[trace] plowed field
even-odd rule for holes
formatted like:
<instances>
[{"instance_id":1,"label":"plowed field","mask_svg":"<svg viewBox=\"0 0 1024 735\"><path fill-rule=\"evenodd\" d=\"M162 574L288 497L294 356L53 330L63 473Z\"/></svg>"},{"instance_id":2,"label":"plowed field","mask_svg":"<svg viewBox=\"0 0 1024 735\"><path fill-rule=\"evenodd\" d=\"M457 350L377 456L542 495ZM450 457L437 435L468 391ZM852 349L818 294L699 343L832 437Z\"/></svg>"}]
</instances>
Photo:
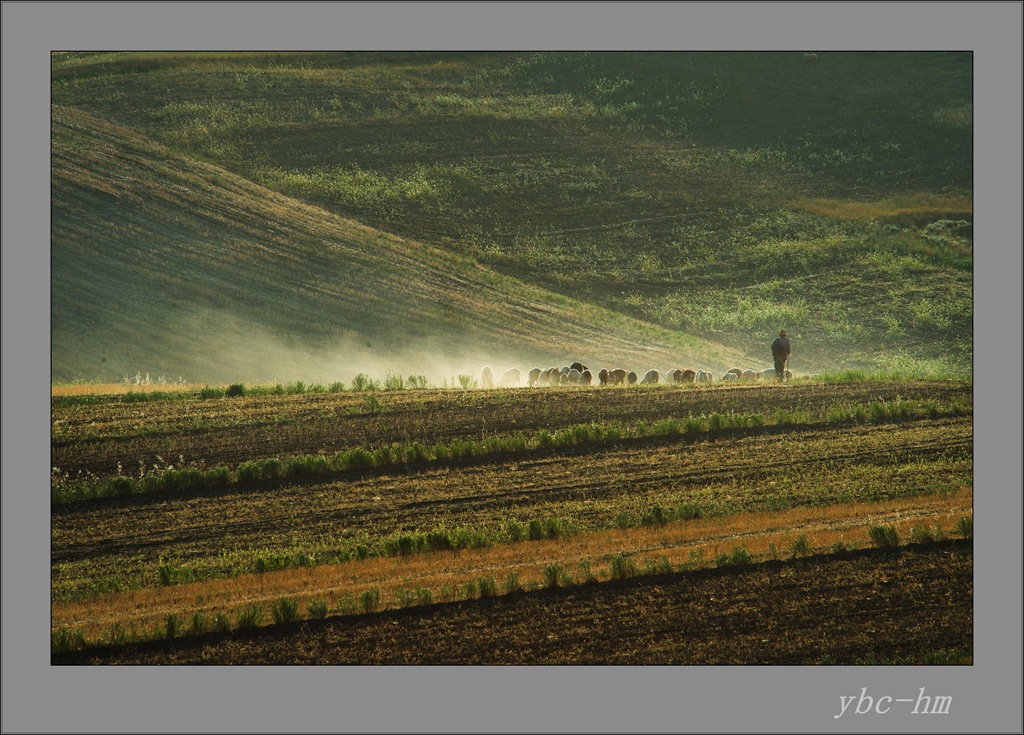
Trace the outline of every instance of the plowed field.
<instances>
[{"instance_id":1,"label":"plowed field","mask_svg":"<svg viewBox=\"0 0 1024 735\"><path fill-rule=\"evenodd\" d=\"M347 665L474 664L603 664L626 665L915 663L935 652L948 652L956 663L968 663L973 649L973 578L971 545L961 542L905 550L901 553L870 552L764 564L744 571L713 570L541 591L483 601L471 601L275 627L248 634L211 635L204 638L143 645L131 650L101 650L54 658L54 663L153 664L343 664Z\"/></svg>"},{"instance_id":2,"label":"plowed field","mask_svg":"<svg viewBox=\"0 0 1024 735\"><path fill-rule=\"evenodd\" d=\"M781 663L971 655L970 542L953 543L972 514L972 390L969 382L915 382L495 391L404 391L352 394L128 402L115 398L82 404L54 402L53 457L62 471L103 477L125 468L180 461L236 467L241 461L383 446L396 442L433 443L558 429L584 423L629 425L711 414L758 414L761 424L674 435L643 434L568 446L502 451L180 492L149 492L117 498L54 504L51 512L52 628L83 631L90 649L56 654L54 659L141 662L144 655L172 662L471 663ZM286 598L296 601L301 627L271 625L264 631L198 635L216 618L239 621L243 606L260 606L264 625L273 606ZM894 401L914 403L905 413L846 420L831 411ZM890 525L914 551L874 550L868 530ZM162 647L144 641L164 636L171 617L177 639ZM421 550L413 541L441 536L451 545ZM326 620L305 611L316 601L330 612ZM118 642L113 655L90 646Z\"/></svg>"}]
</instances>

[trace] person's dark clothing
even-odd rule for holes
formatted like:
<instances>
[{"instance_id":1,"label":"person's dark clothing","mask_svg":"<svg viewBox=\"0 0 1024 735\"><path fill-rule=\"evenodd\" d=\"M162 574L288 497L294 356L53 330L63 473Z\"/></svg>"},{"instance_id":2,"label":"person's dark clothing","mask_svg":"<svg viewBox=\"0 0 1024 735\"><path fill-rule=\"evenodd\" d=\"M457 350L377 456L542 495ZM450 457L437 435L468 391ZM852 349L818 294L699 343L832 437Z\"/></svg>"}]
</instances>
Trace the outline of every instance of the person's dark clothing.
<instances>
[{"instance_id":1,"label":"person's dark clothing","mask_svg":"<svg viewBox=\"0 0 1024 735\"><path fill-rule=\"evenodd\" d=\"M777 378L780 382L784 380L786 366L791 350L791 342L789 338L780 336L773 342L771 346Z\"/></svg>"}]
</instances>

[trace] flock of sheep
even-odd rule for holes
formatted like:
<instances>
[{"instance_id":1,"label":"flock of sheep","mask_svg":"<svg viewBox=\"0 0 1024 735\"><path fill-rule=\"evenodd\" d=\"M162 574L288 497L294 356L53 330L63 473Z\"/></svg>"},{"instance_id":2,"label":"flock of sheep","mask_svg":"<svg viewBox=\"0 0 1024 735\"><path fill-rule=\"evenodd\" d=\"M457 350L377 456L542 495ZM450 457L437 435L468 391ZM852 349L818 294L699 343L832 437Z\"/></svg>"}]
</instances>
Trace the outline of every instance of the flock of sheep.
<instances>
[{"instance_id":1,"label":"flock of sheep","mask_svg":"<svg viewBox=\"0 0 1024 735\"><path fill-rule=\"evenodd\" d=\"M641 377L635 372L619 368L609 370L603 368L596 374L598 385L619 385L673 383L677 384L735 380L778 380L775 368L759 370L732 368L719 378L708 370L672 369L663 373L657 370L649 370ZM585 365L578 361L560 368L534 368L528 372L528 386L585 385L594 385L594 373ZM505 387L517 387L521 385L522 374L519 368L512 368L503 372L496 381L494 371L488 366L484 366L481 376L482 388ZM793 376L787 368L785 376L787 380Z\"/></svg>"}]
</instances>

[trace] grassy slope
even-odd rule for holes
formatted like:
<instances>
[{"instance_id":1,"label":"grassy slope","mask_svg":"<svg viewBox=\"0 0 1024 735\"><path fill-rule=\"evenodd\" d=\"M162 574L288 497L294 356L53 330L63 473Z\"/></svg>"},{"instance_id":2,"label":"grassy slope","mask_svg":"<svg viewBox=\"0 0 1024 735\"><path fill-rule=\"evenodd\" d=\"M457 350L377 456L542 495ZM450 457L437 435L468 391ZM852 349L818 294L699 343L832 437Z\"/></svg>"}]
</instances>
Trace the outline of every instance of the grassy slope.
<instances>
[{"instance_id":1,"label":"grassy slope","mask_svg":"<svg viewBox=\"0 0 1024 735\"><path fill-rule=\"evenodd\" d=\"M205 345L189 350L191 336L208 332L246 360L259 361L268 340L322 356L324 342L361 347L406 341L412 325L444 323L443 351L481 345L484 357L495 352L472 332L484 312L511 352L583 349L583 357L603 362L673 337L643 332L603 312L563 317L570 303L486 274L465 256L509 277L675 330L680 358L699 358L720 369L740 357L681 335L700 334L764 363L765 344L780 325L796 333L800 370L855 366L969 369L971 358L971 67L969 54L821 54L816 64L802 64L800 54L255 54L54 56L55 166L75 167L75 175L54 176L54 375L173 371L174 355L201 353L181 368L189 379L241 379L238 361L215 360ZM114 150L141 134L178 152L183 168L207 160L199 199L120 179L124 156ZM391 258L372 260L350 219L463 256L447 260L427 248L404 248L408 263L438 257L434 267L390 270ZM75 114L70 107L126 127L108 137L108 158L89 157L58 118ZM245 196L227 225L220 210L195 219L191 208ZM132 210L97 207L112 186L134 201ZM321 208L296 207L291 226L292 204L227 172ZM350 234L323 237L310 222L329 220ZM344 257L317 245L345 239ZM511 290L515 295L505 313L492 313ZM596 346L595 323L613 343ZM370 308L381 283L389 298ZM132 165L155 167L143 154ZM405 242L376 232L365 237Z\"/></svg>"},{"instance_id":2,"label":"grassy slope","mask_svg":"<svg viewBox=\"0 0 1024 735\"><path fill-rule=\"evenodd\" d=\"M133 375L140 365L176 377L177 371L211 380L263 380L285 375L347 379L367 365L426 373L494 357L555 361L555 356L568 354L659 365L684 356L720 364L732 353L701 340L690 340L560 298L486 270L468 259L363 226L263 188L209 164L188 160L136 133L70 108L53 108L53 358L55 369ZM296 354L303 360L296 375Z\"/></svg>"}]
</instances>

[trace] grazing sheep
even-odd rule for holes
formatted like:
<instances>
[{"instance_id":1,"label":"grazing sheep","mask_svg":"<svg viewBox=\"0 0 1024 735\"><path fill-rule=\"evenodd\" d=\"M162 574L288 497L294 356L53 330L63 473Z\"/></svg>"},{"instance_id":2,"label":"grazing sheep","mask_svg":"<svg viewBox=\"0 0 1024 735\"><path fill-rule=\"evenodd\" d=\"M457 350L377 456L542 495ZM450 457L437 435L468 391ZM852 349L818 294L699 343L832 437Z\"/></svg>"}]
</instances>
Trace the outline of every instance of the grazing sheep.
<instances>
[{"instance_id":1,"label":"grazing sheep","mask_svg":"<svg viewBox=\"0 0 1024 735\"><path fill-rule=\"evenodd\" d=\"M616 385L621 384L627 379L627 373L624 369L618 368L608 372L608 383L611 385Z\"/></svg>"},{"instance_id":2,"label":"grazing sheep","mask_svg":"<svg viewBox=\"0 0 1024 735\"><path fill-rule=\"evenodd\" d=\"M626 376L626 380L627 384L632 385L636 383L638 378L636 372L630 371Z\"/></svg>"},{"instance_id":3,"label":"grazing sheep","mask_svg":"<svg viewBox=\"0 0 1024 735\"><path fill-rule=\"evenodd\" d=\"M586 385L591 385L593 380L593 376L591 371L588 369L584 369L581 374L581 384Z\"/></svg>"},{"instance_id":4,"label":"grazing sheep","mask_svg":"<svg viewBox=\"0 0 1024 735\"><path fill-rule=\"evenodd\" d=\"M581 374L585 370L590 369L579 361L571 363L569 368L578 370Z\"/></svg>"},{"instance_id":5,"label":"grazing sheep","mask_svg":"<svg viewBox=\"0 0 1024 735\"><path fill-rule=\"evenodd\" d=\"M757 374L761 380L777 380L778 376L776 371L773 367L759 371ZM786 368L785 373L785 379L792 379L792 372Z\"/></svg>"},{"instance_id":6,"label":"grazing sheep","mask_svg":"<svg viewBox=\"0 0 1024 735\"><path fill-rule=\"evenodd\" d=\"M567 375L567 383L575 385L580 383L582 374L581 371L575 368L570 368L570 369Z\"/></svg>"},{"instance_id":7,"label":"grazing sheep","mask_svg":"<svg viewBox=\"0 0 1024 735\"><path fill-rule=\"evenodd\" d=\"M498 384L499 387L517 387L520 385L521 375L521 371L517 368L510 368L503 373Z\"/></svg>"},{"instance_id":8,"label":"grazing sheep","mask_svg":"<svg viewBox=\"0 0 1024 735\"><path fill-rule=\"evenodd\" d=\"M741 377L743 371L741 369L737 368L733 368L727 371L727 372L731 374L734 374L737 378Z\"/></svg>"},{"instance_id":9,"label":"grazing sheep","mask_svg":"<svg viewBox=\"0 0 1024 735\"><path fill-rule=\"evenodd\" d=\"M598 374L599 384L603 386L608 384L609 380L609 372L606 368L602 368Z\"/></svg>"},{"instance_id":10,"label":"grazing sheep","mask_svg":"<svg viewBox=\"0 0 1024 735\"><path fill-rule=\"evenodd\" d=\"M545 385L558 385L560 381L561 375L560 369L555 366L544 371L547 373L545 381Z\"/></svg>"},{"instance_id":11,"label":"grazing sheep","mask_svg":"<svg viewBox=\"0 0 1024 735\"><path fill-rule=\"evenodd\" d=\"M645 374L641 380L640 383L644 385L658 384L661 378L660 373L656 370L648 370Z\"/></svg>"},{"instance_id":12,"label":"grazing sheep","mask_svg":"<svg viewBox=\"0 0 1024 735\"><path fill-rule=\"evenodd\" d=\"M672 383L679 382L677 376L682 370L673 368L665 372L664 377L665 383Z\"/></svg>"},{"instance_id":13,"label":"grazing sheep","mask_svg":"<svg viewBox=\"0 0 1024 735\"><path fill-rule=\"evenodd\" d=\"M493 371L489 366L485 366L482 371L481 379L481 383L482 387L486 389L493 387Z\"/></svg>"},{"instance_id":14,"label":"grazing sheep","mask_svg":"<svg viewBox=\"0 0 1024 735\"><path fill-rule=\"evenodd\" d=\"M746 369L742 371L740 377L744 380L757 380L757 373L750 369Z\"/></svg>"},{"instance_id":15,"label":"grazing sheep","mask_svg":"<svg viewBox=\"0 0 1024 735\"><path fill-rule=\"evenodd\" d=\"M736 373L730 371L723 374L721 379L724 381L735 380L739 380L739 375Z\"/></svg>"},{"instance_id":16,"label":"grazing sheep","mask_svg":"<svg viewBox=\"0 0 1024 735\"><path fill-rule=\"evenodd\" d=\"M695 376L695 382L713 382L715 378L713 374L708 371L702 369L697 372Z\"/></svg>"},{"instance_id":17,"label":"grazing sheep","mask_svg":"<svg viewBox=\"0 0 1024 735\"><path fill-rule=\"evenodd\" d=\"M560 385L569 385L569 377L567 372L561 372L558 379Z\"/></svg>"},{"instance_id":18,"label":"grazing sheep","mask_svg":"<svg viewBox=\"0 0 1024 735\"><path fill-rule=\"evenodd\" d=\"M540 368L534 368L530 370L528 377L528 385L531 387L537 385L542 371Z\"/></svg>"},{"instance_id":19,"label":"grazing sheep","mask_svg":"<svg viewBox=\"0 0 1024 735\"><path fill-rule=\"evenodd\" d=\"M696 376L696 371L689 369L683 369L679 377L679 382L690 383L694 383Z\"/></svg>"}]
</instances>

